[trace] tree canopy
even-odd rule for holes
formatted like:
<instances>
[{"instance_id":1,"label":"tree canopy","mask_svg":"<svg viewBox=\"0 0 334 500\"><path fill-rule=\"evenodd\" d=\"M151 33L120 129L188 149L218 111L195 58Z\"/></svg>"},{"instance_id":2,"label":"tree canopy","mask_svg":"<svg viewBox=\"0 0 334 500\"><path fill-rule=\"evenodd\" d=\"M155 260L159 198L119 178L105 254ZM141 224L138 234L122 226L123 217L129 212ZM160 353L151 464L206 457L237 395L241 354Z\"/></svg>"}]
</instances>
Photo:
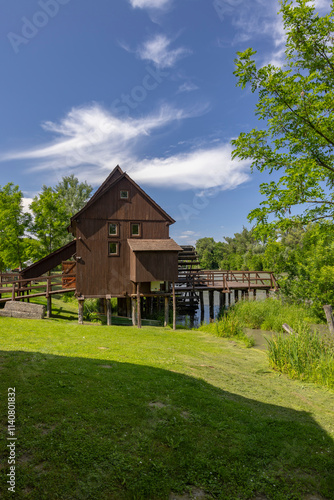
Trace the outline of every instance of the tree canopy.
<instances>
[{"instance_id":1,"label":"tree canopy","mask_svg":"<svg viewBox=\"0 0 334 500\"><path fill-rule=\"evenodd\" d=\"M9 183L3 187L0 186L0 272L17 266L21 268L26 257L25 252L25 241L24 236L31 220L31 216L23 211L23 206L22 202L23 196L19 188L12 183Z\"/></svg>"},{"instance_id":2,"label":"tree canopy","mask_svg":"<svg viewBox=\"0 0 334 500\"><path fill-rule=\"evenodd\" d=\"M17 267L23 267L24 262L28 260L36 261L70 241L73 237L67 233L70 217L82 208L91 195L92 187L85 182L81 182L72 175L63 177L61 182L54 187L43 186L41 192L35 196L30 206L31 213L25 212L23 208L23 195L19 188L12 183L0 188L0 272Z\"/></svg>"},{"instance_id":3,"label":"tree canopy","mask_svg":"<svg viewBox=\"0 0 334 500\"><path fill-rule=\"evenodd\" d=\"M258 92L258 101L256 107L256 115L265 124L263 128L255 128L249 132L243 132L232 143L234 147L233 158L252 160L252 168L262 172L278 172L280 179L261 183L260 191L265 197L260 206L249 213L249 221L255 221L257 234L262 235L274 234L276 230L283 231L294 225L333 219L334 213L334 105L334 5L328 15L322 17L317 14L313 5L307 0L297 0L294 4L287 0L282 0L280 11L283 17L286 38L285 60L281 68L271 64L258 68L254 59L256 51L251 48L237 54L235 75L238 79L238 85L244 88L249 84L253 93Z\"/></svg>"}]
</instances>

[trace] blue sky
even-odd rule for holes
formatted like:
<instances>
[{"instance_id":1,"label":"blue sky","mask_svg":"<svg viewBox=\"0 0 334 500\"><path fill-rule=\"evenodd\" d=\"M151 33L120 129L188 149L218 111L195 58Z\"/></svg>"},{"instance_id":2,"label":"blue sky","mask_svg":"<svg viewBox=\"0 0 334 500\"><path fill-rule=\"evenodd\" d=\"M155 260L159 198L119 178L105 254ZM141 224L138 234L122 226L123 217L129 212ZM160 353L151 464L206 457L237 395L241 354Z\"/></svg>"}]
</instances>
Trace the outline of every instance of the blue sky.
<instances>
[{"instance_id":1,"label":"blue sky","mask_svg":"<svg viewBox=\"0 0 334 500\"><path fill-rule=\"evenodd\" d=\"M55 185L65 175L73 174L97 188L118 163L125 171L177 221L171 228L171 235L179 244L193 244L199 237L211 236L220 241L247 226L247 213L262 201L258 189L265 176L250 173L249 163L231 161L230 139L256 126L257 122L254 112L257 97L236 87L236 79L233 74L236 53L250 46L258 50L258 64L281 63L284 47L284 35L276 0L12 0L2 4L0 22L1 79L0 110L0 186L13 181L24 193L26 206L44 185ZM329 0L317 0L316 5L320 13L329 6Z\"/></svg>"}]
</instances>

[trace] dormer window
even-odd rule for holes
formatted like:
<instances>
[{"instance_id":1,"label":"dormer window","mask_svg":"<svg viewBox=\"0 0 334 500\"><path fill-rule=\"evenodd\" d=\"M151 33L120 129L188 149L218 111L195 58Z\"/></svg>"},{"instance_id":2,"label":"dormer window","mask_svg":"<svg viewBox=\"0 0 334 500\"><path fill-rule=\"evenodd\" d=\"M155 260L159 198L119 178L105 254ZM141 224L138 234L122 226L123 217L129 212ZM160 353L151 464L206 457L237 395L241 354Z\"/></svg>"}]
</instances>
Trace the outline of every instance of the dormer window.
<instances>
[{"instance_id":1,"label":"dormer window","mask_svg":"<svg viewBox=\"0 0 334 500\"><path fill-rule=\"evenodd\" d=\"M114 223L109 223L109 236L119 236L119 225L120 224L112 222Z\"/></svg>"},{"instance_id":2,"label":"dormer window","mask_svg":"<svg viewBox=\"0 0 334 500\"><path fill-rule=\"evenodd\" d=\"M141 235L141 224L139 223L131 223L131 237L140 237Z\"/></svg>"},{"instance_id":3,"label":"dormer window","mask_svg":"<svg viewBox=\"0 0 334 500\"><path fill-rule=\"evenodd\" d=\"M120 193L120 198L126 200L130 199L129 198L129 191L127 190L121 190Z\"/></svg>"}]
</instances>

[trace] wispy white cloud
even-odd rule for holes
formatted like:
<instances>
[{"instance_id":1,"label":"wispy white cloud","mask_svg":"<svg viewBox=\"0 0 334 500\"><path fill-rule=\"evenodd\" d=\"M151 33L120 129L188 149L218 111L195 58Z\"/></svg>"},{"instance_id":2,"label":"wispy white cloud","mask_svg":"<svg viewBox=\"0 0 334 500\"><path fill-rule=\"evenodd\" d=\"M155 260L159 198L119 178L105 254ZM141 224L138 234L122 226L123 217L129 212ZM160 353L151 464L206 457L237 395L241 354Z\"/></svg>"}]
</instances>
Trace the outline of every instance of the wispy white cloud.
<instances>
[{"instance_id":1,"label":"wispy white cloud","mask_svg":"<svg viewBox=\"0 0 334 500\"><path fill-rule=\"evenodd\" d=\"M186 56L192 54L190 50L184 47L175 48L175 49L170 48L172 40L168 38L164 35L159 34L151 38L145 42L137 49L137 53L140 58L144 60L152 61L157 67L164 68L170 67L174 66L177 61L182 58Z\"/></svg>"},{"instance_id":2,"label":"wispy white cloud","mask_svg":"<svg viewBox=\"0 0 334 500\"><path fill-rule=\"evenodd\" d=\"M191 150L167 157L144 159L139 156L139 149L143 151L143 138L149 141L153 140L154 132L158 131L178 120L188 119L204 112L202 108L195 108L190 111L166 107L151 115L136 119L117 118L97 104L88 107L72 109L64 119L57 123L49 121L43 124L44 130L54 136L53 141L28 150L10 152L2 155L0 161L20 160L29 161L34 165L30 170L48 173L48 183L72 172L81 180L86 180L94 186L98 186L117 163L132 176L136 181L145 185L168 187L175 189L202 189L216 188L220 190L233 189L248 180L248 162L231 161L231 146L227 144L212 144L207 147L193 145Z\"/></svg>"},{"instance_id":3,"label":"wispy white cloud","mask_svg":"<svg viewBox=\"0 0 334 500\"><path fill-rule=\"evenodd\" d=\"M189 92L194 91L199 89L200 88L196 85L190 82L186 82L179 86L178 93L187 92Z\"/></svg>"},{"instance_id":4,"label":"wispy white cloud","mask_svg":"<svg viewBox=\"0 0 334 500\"><path fill-rule=\"evenodd\" d=\"M30 211L29 207L33 200L33 198L23 197L22 201L23 211L31 213L31 209Z\"/></svg>"},{"instance_id":5,"label":"wispy white cloud","mask_svg":"<svg viewBox=\"0 0 334 500\"><path fill-rule=\"evenodd\" d=\"M268 52L262 57L261 64L265 65L270 63L276 66L282 66L284 62L284 54L286 38L282 17L278 12L281 6L277 0L213 0L218 14L222 21L228 16L235 30L235 35L232 41L233 44L248 43L253 43L254 39L265 38L272 41L272 49L268 48ZM314 0L313 3L318 11L322 13L330 10L331 0ZM221 38L216 42L223 48L232 42L227 39Z\"/></svg>"},{"instance_id":6,"label":"wispy white cloud","mask_svg":"<svg viewBox=\"0 0 334 500\"><path fill-rule=\"evenodd\" d=\"M163 9L171 5L172 1L173 0L129 0L133 8L139 8L146 9L144 8L153 9Z\"/></svg>"},{"instance_id":7,"label":"wispy white cloud","mask_svg":"<svg viewBox=\"0 0 334 500\"><path fill-rule=\"evenodd\" d=\"M238 162L231 159L231 155L232 149L229 143L215 147L198 149L192 151L163 158L146 159L141 161L132 169L131 173L138 182L148 185L157 186L168 186L174 189L205 189L216 188L220 190L226 190L235 188L249 179L248 172L249 163L245 161Z\"/></svg>"}]
</instances>

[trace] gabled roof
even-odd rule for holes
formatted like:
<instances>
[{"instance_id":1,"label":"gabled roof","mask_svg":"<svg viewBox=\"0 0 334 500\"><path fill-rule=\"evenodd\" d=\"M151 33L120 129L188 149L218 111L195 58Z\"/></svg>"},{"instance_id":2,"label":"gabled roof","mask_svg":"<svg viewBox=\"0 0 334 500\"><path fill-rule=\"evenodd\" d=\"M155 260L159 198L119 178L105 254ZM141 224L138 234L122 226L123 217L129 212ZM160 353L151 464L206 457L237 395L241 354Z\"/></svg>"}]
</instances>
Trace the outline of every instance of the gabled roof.
<instances>
[{"instance_id":1,"label":"gabled roof","mask_svg":"<svg viewBox=\"0 0 334 500\"><path fill-rule=\"evenodd\" d=\"M175 223L175 220L170 217L149 195L124 172L122 170L118 165L114 169L86 204L81 210L71 217L71 221L76 219L88 208L92 205L102 196L110 189L116 185L121 179L126 178L144 197L150 203L154 206L156 210L160 212L163 217L171 224Z\"/></svg>"},{"instance_id":2,"label":"gabled roof","mask_svg":"<svg viewBox=\"0 0 334 500\"><path fill-rule=\"evenodd\" d=\"M182 249L174 240L170 238L171 239L127 239L128 243L132 251L136 252L153 251L182 251Z\"/></svg>"}]
</instances>

